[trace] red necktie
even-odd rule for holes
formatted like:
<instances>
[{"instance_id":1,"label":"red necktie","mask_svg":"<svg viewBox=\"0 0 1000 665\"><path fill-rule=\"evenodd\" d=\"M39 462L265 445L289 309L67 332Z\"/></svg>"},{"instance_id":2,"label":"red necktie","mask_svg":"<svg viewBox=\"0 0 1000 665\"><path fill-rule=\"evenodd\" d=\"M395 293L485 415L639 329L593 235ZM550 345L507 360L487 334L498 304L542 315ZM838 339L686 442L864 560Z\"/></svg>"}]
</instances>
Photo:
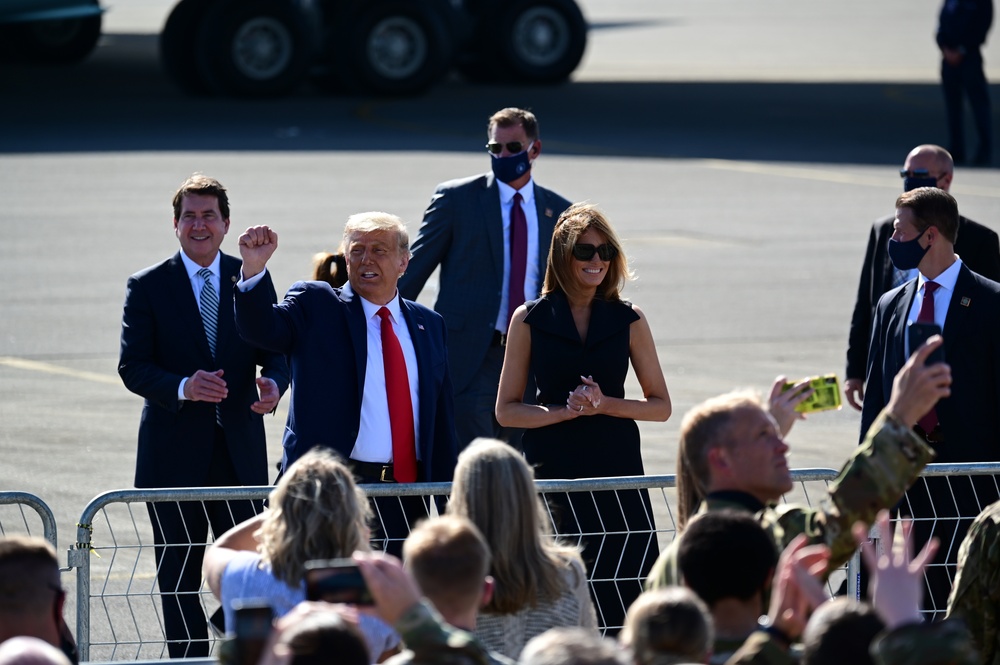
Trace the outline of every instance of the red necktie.
<instances>
[{"instance_id":1,"label":"red necktie","mask_svg":"<svg viewBox=\"0 0 1000 665\"><path fill-rule=\"evenodd\" d=\"M933 295L935 291L940 285L931 281L927 281L924 285L924 294L916 322L923 323L935 323L935 318L934 298ZM932 407L932 409L919 420L918 423L925 433L930 433L939 423L936 413L936 409ZM910 349L911 355L917 349Z\"/></svg>"},{"instance_id":2,"label":"red necktie","mask_svg":"<svg viewBox=\"0 0 1000 665\"><path fill-rule=\"evenodd\" d=\"M527 254L527 224L525 214L521 204L523 199L521 193L515 193L510 213L510 268L508 278L508 314L507 319L508 325L515 310L524 303L524 288L526 272Z\"/></svg>"},{"instance_id":3,"label":"red necktie","mask_svg":"<svg viewBox=\"0 0 1000 665\"><path fill-rule=\"evenodd\" d=\"M402 349L393 329L389 310L383 306L377 313L381 320L380 328L387 398L391 428L393 459L393 476L397 482L411 483L417 480L417 472L413 412L406 365Z\"/></svg>"}]
</instances>

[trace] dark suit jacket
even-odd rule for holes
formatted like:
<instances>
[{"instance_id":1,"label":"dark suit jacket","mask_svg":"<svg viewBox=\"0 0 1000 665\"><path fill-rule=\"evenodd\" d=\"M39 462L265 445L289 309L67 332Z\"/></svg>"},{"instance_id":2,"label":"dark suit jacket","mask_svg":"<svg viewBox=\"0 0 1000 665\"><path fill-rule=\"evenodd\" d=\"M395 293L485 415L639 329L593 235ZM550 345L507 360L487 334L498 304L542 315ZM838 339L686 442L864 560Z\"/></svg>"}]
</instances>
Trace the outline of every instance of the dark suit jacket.
<instances>
[{"instance_id":1,"label":"dark suit jacket","mask_svg":"<svg viewBox=\"0 0 1000 665\"><path fill-rule=\"evenodd\" d=\"M179 252L171 258L129 277L122 321L119 373L127 389L145 398L139 429L135 481L136 487L203 487L208 476L215 435L215 405L207 402L180 402L177 397L179 382L199 369L209 371L223 369L229 395L220 405L219 412L233 466L242 485L268 485L263 417L249 409L258 398L255 382L257 366L285 392L289 382L287 363L281 355L262 351L241 340L235 329L229 286L238 276L241 260L222 254L220 264L220 301L217 338L217 359L212 359L197 302ZM275 299L273 288L262 297Z\"/></svg>"},{"instance_id":2,"label":"dark suit jacket","mask_svg":"<svg viewBox=\"0 0 1000 665\"><path fill-rule=\"evenodd\" d=\"M314 446L321 445L337 450L345 459L349 457L359 432L362 398L367 359L367 324L360 297L349 298L348 294L323 282L298 282L292 285L282 302L273 306L266 295L273 287L269 271L260 283L245 293L234 288L237 329L248 342L290 357L293 385L284 440L283 470ZM448 375L445 326L441 317L422 305L401 299L401 308L414 345L418 365L419 407L418 446L427 481L449 481L452 477L458 450L454 424L453 396Z\"/></svg>"},{"instance_id":3,"label":"dark suit jacket","mask_svg":"<svg viewBox=\"0 0 1000 665\"><path fill-rule=\"evenodd\" d=\"M412 255L406 273L398 282L401 296L414 301L436 266L441 265L439 294L434 309L445 318L449 334L449 362L453 386L461 393L484 362L495 328L502 294L504 273L504 246L502 214L497 183L493 174L489 173L443 183L436 190L426 211L417 237L412 246ZM544 276L554 226L560 214L570 205L569 201L535 183L534 194L538 223L538 254L535 258L538 267L539 287Z\"/></svg>"},{"instance_id":4,"label":"dark suit jacket","mask_svg":"<svg viewBox=\"0 0 1000 665\"><path fill-rule=\"evenodd\" d=\"M859 284L857 297L850 328L847 355L846 378L864 378L867 370L868 352L876 306L881 296L892 288L893 268L888 255L888 241L893 232L894 216L887 216L875 222L871 230ZM969 269L991 280L1000 281L1000 241L996 232L967 218L960 217L955 249Z\"/></svg>"},{"instance_id":5,"label":"dark suit jacket","mask_svg":"<svg viewBox=\"0 0 1000 665\"><path fill-rule=\"evenodd\" d=\"M940 401L936 408L946 443L936 446L937 462L975 462L1000 460L1000 306L1000 284L982 277L963 265L948 310L943 331L945 360L951 366L952 378L951 396ZM889 399L895 375L905 362L905 332L907 315L917 291L917 280L914 279L884 295L878 303L871 345L861 432L865 433Z\"/></svg>"}]
</instances>

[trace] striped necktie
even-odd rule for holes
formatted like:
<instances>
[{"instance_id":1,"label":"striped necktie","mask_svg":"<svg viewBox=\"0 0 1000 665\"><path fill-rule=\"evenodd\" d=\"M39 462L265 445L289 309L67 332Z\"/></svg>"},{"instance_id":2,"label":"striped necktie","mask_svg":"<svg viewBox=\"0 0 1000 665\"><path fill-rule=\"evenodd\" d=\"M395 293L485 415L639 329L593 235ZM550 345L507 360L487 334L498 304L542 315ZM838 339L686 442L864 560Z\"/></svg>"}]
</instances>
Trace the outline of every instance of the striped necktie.
<instances>
[{"instance_id":1,"label":"striped necktie","mask_svg":"<svg viewBox=\"0 0 1000 665\"><path fill-rule=\"evenodd\" d=\"M201 268L198 273L204 280L204 284L200 293L199 307L211 354L215 359L216 353L217 327L218 317L219 298L211 280L212 272L207 268Z\"/></svg>"}]
</instances>

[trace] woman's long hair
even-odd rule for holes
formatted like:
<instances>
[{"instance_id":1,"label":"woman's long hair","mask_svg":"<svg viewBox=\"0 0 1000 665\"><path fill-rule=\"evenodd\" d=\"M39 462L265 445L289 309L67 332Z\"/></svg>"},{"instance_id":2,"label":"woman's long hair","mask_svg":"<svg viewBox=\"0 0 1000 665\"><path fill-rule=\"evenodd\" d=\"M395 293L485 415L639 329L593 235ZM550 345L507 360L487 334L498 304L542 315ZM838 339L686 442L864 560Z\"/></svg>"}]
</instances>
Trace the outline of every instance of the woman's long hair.
<instances>
[{"instance_id":1,"label":"woman's long hair","mask_svg":"<svg viewBox=\"0 0 1000 665\"><path fill-rule=\"evenodd\" d=\"M555 543L552 538L546 513L536 491L533 472L524 459L514 448L498 440L480 438L473 441L459 456L454 475L451 499L446 512L469 519L480 529L492 551L491 574L495 581L495 589L491 602L483 609L486 613L509 614L537 604L556 600L565 589L565 573L573 557L579 561L579 549Z\"/></svg>"},{"instance_id":2,"label":"woman's long hair","mask_svg":"<svg viewBox=\"0 0 1000 665\"><path fill-rule=\"evenodd\" d=\"M259 549L264 561L270 564L274 576L291 586L298 586L303 579L305 562L310 560L349 557L355 550L368 550L367 527L371 511L365 493L355 485L351 472L341 460L326 448L313 448L292 465L270 494L268 511L261 527L255 534L260 542Z\"/></svg>"}]
</instances>

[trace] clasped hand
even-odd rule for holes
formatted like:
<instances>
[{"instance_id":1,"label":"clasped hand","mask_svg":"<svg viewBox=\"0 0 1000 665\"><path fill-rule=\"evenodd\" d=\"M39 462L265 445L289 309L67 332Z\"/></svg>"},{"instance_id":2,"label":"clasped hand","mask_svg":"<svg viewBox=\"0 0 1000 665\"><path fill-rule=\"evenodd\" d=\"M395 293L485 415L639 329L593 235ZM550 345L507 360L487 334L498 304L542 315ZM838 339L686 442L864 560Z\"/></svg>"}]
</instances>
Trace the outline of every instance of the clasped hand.
<instances>
[{"instance_id":1,"label":"clasped hand","mask_svg":"<svg viewBox=\"0 0 1000 665\"><path fill-rule=\"evenodd\" d=\"M580 378L582 382L574 391L570 392L567 401L567 409L575 415L591 415L599 413L604 397L599 385L593 380L592 376L585 377L581 376Z\"/></svg>"}]
</instances>

